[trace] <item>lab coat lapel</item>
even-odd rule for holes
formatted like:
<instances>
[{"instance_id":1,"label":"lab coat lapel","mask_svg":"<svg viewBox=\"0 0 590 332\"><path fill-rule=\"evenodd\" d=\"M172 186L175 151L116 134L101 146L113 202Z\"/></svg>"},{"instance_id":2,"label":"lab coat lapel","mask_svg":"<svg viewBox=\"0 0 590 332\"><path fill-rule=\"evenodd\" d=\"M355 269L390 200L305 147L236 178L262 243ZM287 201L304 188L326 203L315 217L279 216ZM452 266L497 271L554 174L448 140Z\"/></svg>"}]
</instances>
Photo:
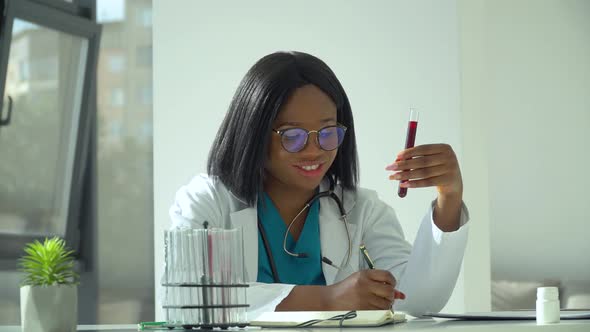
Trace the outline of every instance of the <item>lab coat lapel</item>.
<instances>
[{"instance_id":1,"label":"lab coat lapel","mask_svg":"<svg viewBox=\"0 0 590 332\"><path fill-rule=\"evenodd\" d=\"M249 207L242 210L237 211L230 214L232 225L236 228L241 227L243 231L244 251L245 266L247 275L246 277L248 281L253 282L257 281L258 263L258 240L257 217L257 210L253 207Z\"/></svg>"}]
</instances>

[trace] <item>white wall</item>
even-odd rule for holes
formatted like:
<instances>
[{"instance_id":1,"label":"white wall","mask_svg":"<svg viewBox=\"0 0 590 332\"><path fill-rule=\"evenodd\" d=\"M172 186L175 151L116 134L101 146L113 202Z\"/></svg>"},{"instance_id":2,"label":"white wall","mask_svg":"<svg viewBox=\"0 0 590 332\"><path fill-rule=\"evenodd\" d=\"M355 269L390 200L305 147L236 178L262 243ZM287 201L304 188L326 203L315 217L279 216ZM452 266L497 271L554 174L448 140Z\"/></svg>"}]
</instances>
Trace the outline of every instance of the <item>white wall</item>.
<instances>
[{"instance_id":1,"label":"white wall","mask_svg":"<svg viewBox=\"0 0 590 332\"><path fill-rule=\"evenodd\" d=\"M590 162L588 147L590 134L590 1L537 1L529 0L516 3L501 0L489 9L489 48L494 53L488 53L489 85L490 133L494 138L490 151L490 176L496 179L490 187L490 203L492 207L492 264L494 277L519 279L548 278L590 280L590 234L588 209L590 202L588 169ZM523 260L535 262L526 269L520 268ZM518 21L527 16L526 25ZM520 248L515 255L513 248Z\"/></svg>"},{"instance_id":2,"label":"white wall","mask_svg":"<svg viewBox=\"0 0 590 332\"><path fill-rule=\"evenodd\" d=\"M483 8L486 0L462 0L458 2L460 46L462 138L464 154L462 172L464 180L464 199L469 207L472 221L464 259L464 280L465 306L468 311L475 311L482 312L491 310L490 253L490 230L488 156L487 111L483 97L486 91L482 83L484 68L483 60L485 53L482 37L483 31Z\"/></svg>"},{"instance_id":3,"label":"white wall","mask_svg":"<svg viewBox=\"0 0 590 332\"><path fill-rule=\"evenodd\" d=\"M566 285L571 281L590 281L590 235L588 207L590 203L588 169L590 162L588 147L590 134L590 2L583 0L558 1L554 0L489 1L464 0L459 2L461 20L462 98L465 165L478 165L465 181L481 186L476 189L478 204L470 206L482 216L473 218L482 221L481 234L472 228L471 239L487 240L482 236L488 227L491 235L491 272L493 280L529 281L560 280ZM468 252L464 263L486 256L485 247ZM465 278L471 280L469 273L478 271L466 270ZM469 292L471 287L466 283L465 291Z\"/></svg>"},{"instance_id":4,"label":"white wall","mask_svg":"<svg viewBox=\"0 0 590 332\"><path fill-rule=\"evenodd\" d=\"M420 221L435 193L431 189L413 190L404 200L397 198L395 184L388 181L384 168L404 145L408 108L413 106L422 111L416 144L439 142L451 143L461 160L458 23L455 0L437 1L312 1L280 2L268 0L254 2L238 1L199 2L187 0L154 2L154 142L155 276L158 283L162 264L162 230L169 226L168 210L176 190L197 172L204 172L208 150L240 79L256 60L269 53L279 50L299 50L312 53L327 62L339 77L349 96L355 117L361 170L361 185L378 191L381 197L395 208L409 239L414 239ZM464 311L463 272L446 311Z\"/></svg>"}]
</instances>

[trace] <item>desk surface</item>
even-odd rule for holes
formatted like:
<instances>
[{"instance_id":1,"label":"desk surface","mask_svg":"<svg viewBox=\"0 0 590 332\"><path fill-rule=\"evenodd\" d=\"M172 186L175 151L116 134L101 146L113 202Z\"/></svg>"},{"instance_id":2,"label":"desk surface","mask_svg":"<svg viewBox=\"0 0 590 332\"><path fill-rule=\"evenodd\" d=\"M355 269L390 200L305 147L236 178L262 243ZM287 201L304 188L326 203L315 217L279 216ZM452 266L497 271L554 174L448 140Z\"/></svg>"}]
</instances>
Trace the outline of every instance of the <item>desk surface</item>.
<instances>
[{"instance_id":1,"label":"desk surface","mask_svg":"<svg viewBox=\"0 0 590 332\"><path fill-rule=\"evenodd\" d=\"M443 329L447 332L454 331L459 331L463 332L472 331L516 332L541 331L545 332L556 331L582 331L586 332L590 331L590 320L574 320L562 321L558 324L537 326L535 321L461 321L437 319L412 319L405 323L391 325L375 328L346 328L342 329L330 328L280 329L264 329L265 332L278 332L295 331L318 332L340 331L349 332L356 332L372 330L387 331L431 331ZM137 331L137 325L80 325L77 331L101 331L122 332ZM0 332L21 332L20 326L0 326ZM258 328L249 328L248 331L259 330Z\"/></svg>"}]
</instances>

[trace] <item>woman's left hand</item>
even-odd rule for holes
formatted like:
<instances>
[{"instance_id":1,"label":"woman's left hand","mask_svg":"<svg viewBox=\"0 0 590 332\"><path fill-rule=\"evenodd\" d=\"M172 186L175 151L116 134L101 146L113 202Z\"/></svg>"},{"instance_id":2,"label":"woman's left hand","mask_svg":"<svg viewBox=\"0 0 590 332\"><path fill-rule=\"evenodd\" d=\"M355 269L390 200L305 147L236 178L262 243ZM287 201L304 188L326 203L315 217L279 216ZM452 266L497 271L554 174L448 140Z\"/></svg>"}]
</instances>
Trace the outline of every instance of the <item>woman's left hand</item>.
<instances>
[{"instance_id":1,"label":"woman's left hand","mask_svg":"<svg viewBox=\"0 0 590 332\"><path fill-rule=\"evenodd\" d=\"M396 171L395 173L389 176L389 180L396 180L403 181L400 186L408 188L415 188L436 186L439 196L452 196L461 198L463 189L462 178L458 162L455 154L451 146L447 144L429 144L418 146L401 151L397 156L396 161L392 164L387 166L386 170Z\"/></svg>"}]
</instances>

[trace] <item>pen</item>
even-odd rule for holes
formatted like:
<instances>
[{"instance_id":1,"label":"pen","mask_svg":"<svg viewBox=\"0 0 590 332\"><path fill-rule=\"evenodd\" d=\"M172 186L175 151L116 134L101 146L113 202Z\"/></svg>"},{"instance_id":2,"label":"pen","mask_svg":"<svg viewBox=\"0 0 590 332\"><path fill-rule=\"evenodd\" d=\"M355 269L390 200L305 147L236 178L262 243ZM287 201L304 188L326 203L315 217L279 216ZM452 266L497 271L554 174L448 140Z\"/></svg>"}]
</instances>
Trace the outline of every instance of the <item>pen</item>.
<instances>
[{"instance_id":1,"label":"pen","mask_svg":"<svg viewBox=\"0 0 590 332\"><path fill-rule=\"evenodd\" d=\"M373 262L369 256L366 247L363 245L362 244L359 248L363 256L365 261L370 269L374 269L374 265Z\"/></svg>"},{"instance_id":2,"label":"pen","mask_svg":"<svg viewBox=\"0 0 590 332\"><path fill-rule=\"evenodd\" d=\"M360 245L359 249L360 249L362 255L370 270L371 269L375 269L374 263L368 254L368 252L365 246L364 245ZM405 299L405 294L397 290L394 290L394 298L397 299Z\"/></svg>"}]
</instances>

